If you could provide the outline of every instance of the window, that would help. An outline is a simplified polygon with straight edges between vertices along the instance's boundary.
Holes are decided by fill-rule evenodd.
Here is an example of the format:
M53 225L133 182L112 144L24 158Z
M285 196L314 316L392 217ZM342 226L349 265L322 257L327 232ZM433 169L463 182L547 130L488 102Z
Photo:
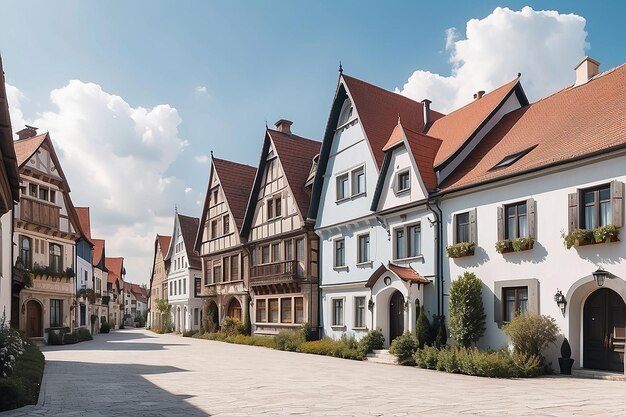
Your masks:
M338 239L334 241L335 250L334 248L334 252L335 254L334 265L336 267L344 267L345 265L345 239Z
M600 188L589 190L585 190L582 192L583 218L583 222L581 225L583 228L590 229L611 224L611 194L610 187L607 185Z
M213 196L212 200L214 206L215 205L218 203L218 191L217 189L213 191Z
M54 190L50 190L50 202L52 203L56 203L56 191Z
M171 281L169 284L169 295L172 296L173 294L173 286Z
M295 320L294 322L299 324L304 322L304 305L303 298L301 297L295 297L294 300Z
M292 299L290 298L283 298L280 300L281 308L281 323L292 323Z
M368 234L358 236L358 263L365 263L370 261L370 235Z
M226 282L230 280L230 264L229 257L224 257L222 260L223 271L222 272L223 277L223 281Z
M265 245L261 247L261 262L262 264L266 264L270 263L270 247L269 245Z
M509 155L505 157L490 170L493 170L506 167L511 165L516 162L531 151L537 146L535 145L520 152Z
M23 264L26 269L31 269L32 265L31 239L25 236L20 236L20 256Z
M63 301L58 299L50 299L50 327L62 327L63 323L62 311Z
M394 259L400 259L416 257L421 255L421 227L420 222L416 224L410 225L396 229L394 232Z
M293 248L293 241L291 240L287 240L285 241L284 242L284 257L285 261L290 261L294 259Z
M184 278L182 284L182 294L187 294L187 283L186 278Z
M218 220L216 219L211 221L211 239L215 239L217 237L218 227Z
M354 328L362 328L366 327L365 322L365 297L355 297L354 300L355 315L354 316Z
M339 201L348 198L349 194L349 190L348 175L347 173L337 177L337 194L336 198L338 202Z
M231 280L238 280L239 278L239 255L235 255L230 257L230 274Z
M343 299L332 299L332 326L344 326L343 305Z
M421 255L421 224L417 224L407 227L408 235L408 257L413 257Z
M267 201L267 219L269 220L277 218L281 216L282 212L281 198L279 195L278 197L274 197L268 200Z
M39 189L39 198L42 200L48 201L49 197L49 190L45 188L41 187Z
M455 243L470 242L470 230L469 211L464 213L460 213L455 216L456 222L456 236Z
M503 320L506 322L510 322L516 314L525 314L528 310L528 287L514 287L512 288L503 288Z
M282 213L282 208L281 197L277 197L274 201L275 211L275 216L276 218L281 217Z
M267 218L268 220L274 218L274 201L275 200L271 199L267 201Z
M199 323L199 310L198 308L194 308L194 325L198 325Z
M506 220L506 224L505 239L512 239L520 237L528 237L527 205L526 201L505 206Z
M230 216L226 215L222 217L223 233L225 235L229 233L230 233L230 228L229 217Z
M36 184L30 184L29 189L29 193L31 197L37 197L38 192L38 188Z
M305 253L304 249L305 243L304 239L300 239L296 240L296 259L299 261L304 261L305 259Z
M404 235L405 237L404 229L400 229L396 230L394 235L395 243L395 250L394 259L401 259L405 257L405 252Z
M267 321L266 300L262 299L256 301L256 322L260 322L263 323Z
M279 321L279 314L278 299L269 299L268 302L269 318L269 322L272 323L278 323Z
M60 245L51 243L49 246L49 265L53 272L59 273L63 271L62 254L62 248Z
M345 100L342 106L338 123L337 127L341 127L352 119L353 111L354 110L352 105L349 99L345 99Z
M179 279L178 282L178 294L183 294L182 287L182 280Z
M361 167L351 172L352 180L352 196L360 195L365 193L365 176L364 167Z
M218 265L213 267L213 275L214 283L221 283L222 281L222 270L221 265Z
M404 191L409 190L410 186L410 178L409 171L405 171L398 174L397 191L400 192Z
M272 262L280 262L280 245L279 243L275 243L271 245L271 248Z

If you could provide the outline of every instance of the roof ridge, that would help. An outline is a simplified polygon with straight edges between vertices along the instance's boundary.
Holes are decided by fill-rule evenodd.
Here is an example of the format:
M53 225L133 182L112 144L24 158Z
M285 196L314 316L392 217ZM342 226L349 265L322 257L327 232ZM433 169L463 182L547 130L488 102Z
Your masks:
M404 100L417 104L422 105L422 103L413 99L403 95L394 91L389 90L366 81L348 75L342 74L342 77L351 79L364 84L391 95L392 94L397 96ZM443 113L431 109L431 111L434 111L438 113L443 114Z

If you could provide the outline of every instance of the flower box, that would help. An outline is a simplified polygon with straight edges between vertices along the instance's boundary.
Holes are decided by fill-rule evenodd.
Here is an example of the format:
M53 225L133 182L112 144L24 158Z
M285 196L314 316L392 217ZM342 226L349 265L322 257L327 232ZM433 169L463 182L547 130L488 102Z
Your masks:
M459 258L469 256L473 256L475 252L475 246L476 246L474 242L461 242L447 247L446 250L448 257L453 258Z
M619 241L619 229L611 224L593 229L574 229L571 233L566 235L563 233L562 235L565 247L568 249L575 246L576 247L603 243L607 243Z
M502 254L512 252L517 252L529 250L533 248L534 244L534 239L530 237L522 237L520 238L509 239L498 241L495 245L496 251Z

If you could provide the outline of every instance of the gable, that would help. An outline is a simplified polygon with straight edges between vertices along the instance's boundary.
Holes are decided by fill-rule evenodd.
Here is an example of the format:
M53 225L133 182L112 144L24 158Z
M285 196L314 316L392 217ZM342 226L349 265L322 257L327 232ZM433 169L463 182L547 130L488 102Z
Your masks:
M389 165L381 175L382 187L378 203L375 207L376 211L389 209L425 199L429 195L414 164L409 151L403 143L389 151ZM408 174L408 179L409 187L405 190L402 189L400 175Z

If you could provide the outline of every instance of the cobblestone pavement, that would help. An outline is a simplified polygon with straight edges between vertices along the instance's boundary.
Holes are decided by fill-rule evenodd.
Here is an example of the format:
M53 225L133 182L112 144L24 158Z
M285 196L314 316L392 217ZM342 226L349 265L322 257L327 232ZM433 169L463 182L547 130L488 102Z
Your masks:
M219 415L241 416L254 415L325 415L329 416L368 415L402 416L409 415L449 416L453 415L514 416L626 415L626 382L550 377L522 380L499 380L456 375L405 367L368 363L187 338L171 335L158 335L134 328L96 336L93 341L68 346L45 347L46 368L40 404L1 414L5 416L196 416Z

